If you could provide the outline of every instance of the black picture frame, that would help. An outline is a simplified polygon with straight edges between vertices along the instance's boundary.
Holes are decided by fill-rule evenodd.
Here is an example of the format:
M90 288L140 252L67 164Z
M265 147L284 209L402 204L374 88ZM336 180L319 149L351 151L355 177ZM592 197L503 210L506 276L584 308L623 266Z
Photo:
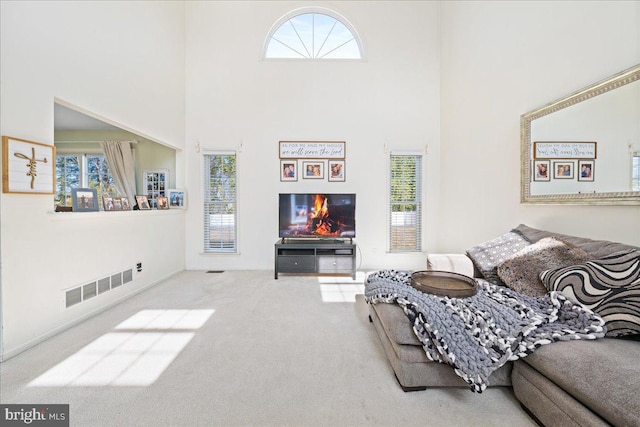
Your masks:
M74 188L71 190L72 202L72 212L92 212L99 211L99 204L98 197L96 189L88 188Z

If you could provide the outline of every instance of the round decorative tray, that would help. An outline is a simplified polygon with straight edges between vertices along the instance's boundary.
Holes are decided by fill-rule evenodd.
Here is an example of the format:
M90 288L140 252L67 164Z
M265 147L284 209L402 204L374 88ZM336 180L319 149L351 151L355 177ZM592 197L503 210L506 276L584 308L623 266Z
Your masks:
M431 270L427 271L416 271L411 274L411 286L423 292L436 295L459 298L469 297L475 295L477 291L477 283L473 278L457 273L442 271Z

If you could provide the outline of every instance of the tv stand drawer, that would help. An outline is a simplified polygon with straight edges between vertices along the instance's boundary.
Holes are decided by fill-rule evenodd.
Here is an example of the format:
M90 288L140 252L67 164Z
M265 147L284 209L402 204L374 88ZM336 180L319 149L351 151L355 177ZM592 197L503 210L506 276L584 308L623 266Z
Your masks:
M350 256L318 256L318 273L330 273L351 272L353 267L353 258Z
M279 256L277 259L278 266L278 270L282 272L315 272L315 256L301 255L303 256Z

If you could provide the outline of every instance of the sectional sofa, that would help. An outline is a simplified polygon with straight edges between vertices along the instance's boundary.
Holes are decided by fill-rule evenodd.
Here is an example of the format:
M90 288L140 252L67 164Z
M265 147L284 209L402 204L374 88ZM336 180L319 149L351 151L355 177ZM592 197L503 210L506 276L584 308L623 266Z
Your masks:
M640 248L613 242L595 240L549 232L520 225L503 236L470 249L466 254L429 255L427 269L453 271L470 276L487 278L536 297L548 291L550 287L588 305L605 320L608 330L606 338L594 340L573 340L543 345L528 356L502 366L489 377L488 386L511 386L517 398L532 417L545 426L640 426L640 292ZM412 329L412 325L399 304L369 304L370 317L400 386L405 391L423 390L429 387L468 387L449 365L430 361ZM596 288L596 297L578 289L586 284ZM548 241L566 243L560 253L557 246L549 249ZM507 278L510 283L504 283L500 278ZM527 288L527 279L534 285ZM539 275L544 271L544 281Z

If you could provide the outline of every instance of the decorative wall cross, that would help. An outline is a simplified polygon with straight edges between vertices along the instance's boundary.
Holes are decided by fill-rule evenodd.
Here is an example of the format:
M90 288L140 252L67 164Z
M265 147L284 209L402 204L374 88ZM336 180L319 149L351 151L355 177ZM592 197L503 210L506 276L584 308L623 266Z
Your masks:
M42 159L36 159L35 152L35 147L31 147L32 154L30 158L28 156L21 153L14 153L15 156L23 159L28 160L27 166L29 170L26 175L31 177L30 189L34 189L34 185L35 179L37 175L37 162L42 162L46 164L48 162L46 157Z

